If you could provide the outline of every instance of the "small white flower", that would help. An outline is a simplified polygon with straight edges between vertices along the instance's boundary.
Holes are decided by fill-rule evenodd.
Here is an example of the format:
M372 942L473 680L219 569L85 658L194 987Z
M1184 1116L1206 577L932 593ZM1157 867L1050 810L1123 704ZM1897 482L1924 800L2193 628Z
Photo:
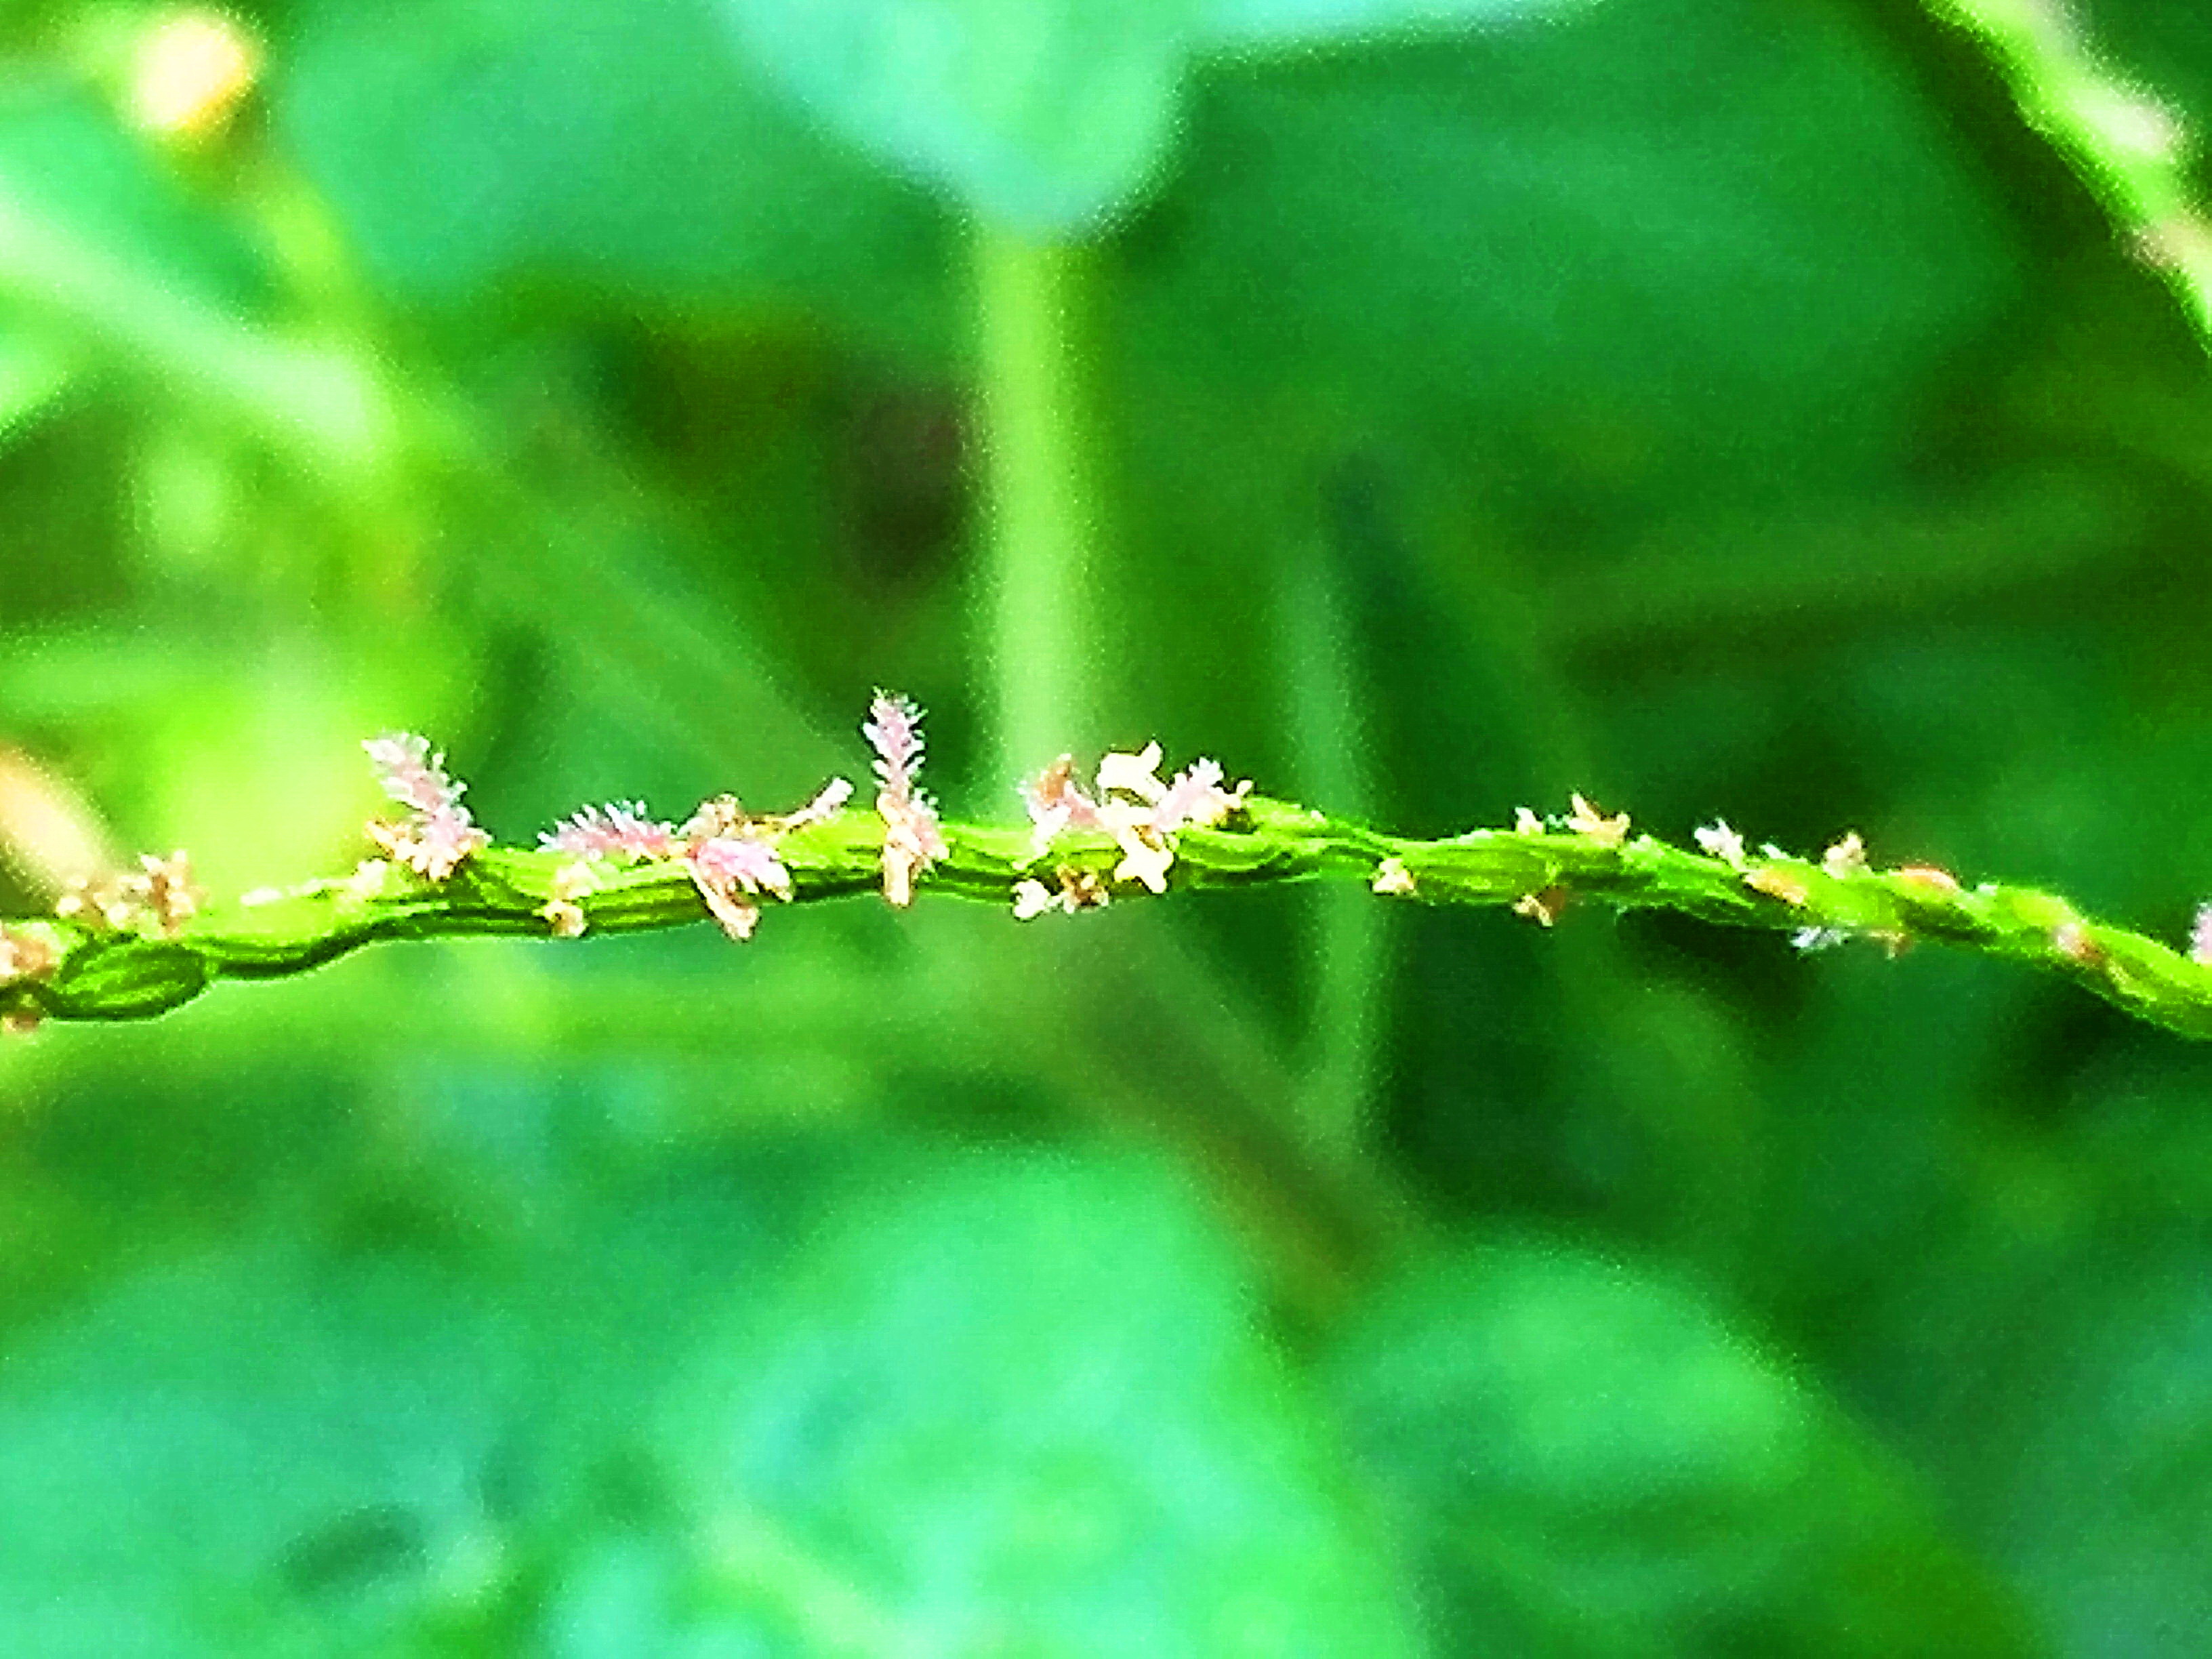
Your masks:
M1693 832L1698 847L1708 856L1717 858L1737 869L1743 868L1747 856L1745 845L1740 835L1723 820L1717 820L1713 824L1698 827Z
M1149 803L1158 803L1167 792L1156 773L1163 754L1159 744L1151 741L1139 753L1110 752L1102 757L1097 771L1097 785L1101 795L1118 791L1135 796Z
M1397 896L1412 895L1415 890L1414 878L1402 860L1394 856L1385 858L1378 863L1371 882L1371 890L1377 894Z
M1571 814L1567 821L1569 829L1601 846L1617 848L1624 844L1632 821L1626 813L1607 816L1579 793L1571 795Z
M465 786L447 775L442 755L434 752L426 738L411 733L393 733L363 742L387 796L409 810L408 820L398 825L374 822L367 826L369 837L389 855L433 883L444 881L462 861L489 843L489 837L476 825L460 799Z
M872 765L880 784L875 805L886 826L882 854L883 890L887 902L901 908L911 903L915 878L949 854L936 807L915 785L925 749L920 728L922 711L908 699L878 691L861 731L877 754Z
M1823 870L1832 877L1842 878L1864 872L1869 866L1863 839L1854 831L1847 834L1824 851L1822 860Z

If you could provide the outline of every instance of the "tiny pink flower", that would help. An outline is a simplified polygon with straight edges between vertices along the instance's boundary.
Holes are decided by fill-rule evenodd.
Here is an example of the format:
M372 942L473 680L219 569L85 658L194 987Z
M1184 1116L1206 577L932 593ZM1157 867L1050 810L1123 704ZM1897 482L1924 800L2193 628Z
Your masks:
M432 882L443 881L461 861L489 844L489 837L477 826L459 799L465 787L447 775L442 755L434 754L427 739L415 734L395 733L363 742L387 796L409 810L408 821L398 825L374 822L368 828L369 837L387 854Z
M2199 908L2196 914L2192 927L2189 955L2193 963L2212 965L2212 903Z
M1252 787L1249 781L1242 781L1233 790L1223 788L1224 769L1211 758L1201 758L1176 775L1153 805L1152 825L1164 834L1190 826L1212 827L1221 823L1243 805Z
M736 887L750 895L768 890L787 899L792 890L792 877L771 845L743 834L708 837L696 842L686 851L685 860L697 881L723 888Z
M915 878L948 854L936 808L915 784L925 749L920 729L921 712L910 700L878 691L872 703L869 720L861 726L863 734L877 753L872 765L879 783L876 806L886 826L883 853L883 890L888 902L901 908L911 903Z
M732 939L748 939L759 921L760 908L750 900L765 890L787 901L792 896L792 878L770 845L742 833L701 837L691 843L684 854L685 866L710 913Z
M1033 826L1033 856L1042 857L1060 834L1071 830L1099 830L1106 827L1098 805L1074 780L1072 756L1063 755L1036 778L1024 784L1020 791Z
M872 766L883 790L902 799L911 795L924 753L924 742L919 728L923 712L909 698L878 691L871 702L870 716L860 730L877 756Z
M1110 751L1102 757L1097 773L1097 787L1102 795L1119 792L1156 804L1166 792L1157 774L1163 751L1156 740L1138 752Z
M2068 921L2058 925L2052 932L2051 939L2053 946L2061 954L2080 965L2093 968L2101 965L2105 954L2085 926L2075 921Z
M833 778L807 803L794 811L773 821L779 832L787 832L827 820L842 808L854 793L852 784L843 778Z
M1746 863L1746 848L1741 836L1723 820L1717 820L1712 825L1698 827L1693 833L1698 846L1706 855L1719 859L1741 870Z
M649 818L642 801L581 809L539 838L542 848L587 858L617 857L645 860L667 860L682 855L683 840L673 824Z
M444 756L433 752L427 738L411 733L392 733L364 741L362 746L376 769L381 787L392 800L418 814L428 815L456 810L465 787L453 780L444 769Z
M0 986L21 979L42 979L50 975L59 960L58 953L46 939L29 932L12 929L0 923Z

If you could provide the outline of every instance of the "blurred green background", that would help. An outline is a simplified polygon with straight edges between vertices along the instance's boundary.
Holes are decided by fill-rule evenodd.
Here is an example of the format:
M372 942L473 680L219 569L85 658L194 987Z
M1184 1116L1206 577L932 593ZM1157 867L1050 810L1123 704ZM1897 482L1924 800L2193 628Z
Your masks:
M1213 754L1266 791L1426 834L1590 795L1675 840L1714 814L1798 849L1857 828L1878 857L2052 886L2111 918L2179 937L2211 883L2211 378L2180 314L1960 34L1905 0L1615 0L1510 15L1499 0L286 0L219 15L14 0L0 44L0 910L37 908L70 856L185 845L216 895L348 868L374 796L357 740L394 726L433 733L506 841L606 797L787 805L865 760L853 728L878 684L929 706L934 785L957 813L1012 820L1018 769L1107 742ZM948 902L776 914L742 950L714 935L384 948L289 983L228 988L147 1028L52 1029L0 1050L0 1649L25 1655L2160 1655L2212 1648L2212 1056L2031 975L1936 951L1793 954L1779 939L1575 909L1556 931L1313 890L1175 899L1025 927ZM2212 22L2161 0L2103 0L2081 21L2173 110L2212 112Z

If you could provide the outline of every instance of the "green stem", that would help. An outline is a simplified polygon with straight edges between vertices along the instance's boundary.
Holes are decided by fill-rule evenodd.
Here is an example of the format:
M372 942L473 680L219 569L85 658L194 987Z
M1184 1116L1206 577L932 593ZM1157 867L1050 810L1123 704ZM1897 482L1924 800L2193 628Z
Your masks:
M991 750L994 775L1012 777L1065 744L1095 742L1091 659L1098 633L1091 599L1098 522L1079 325L1092 255L1079 245L1036 241L986 226L979 230L975 252L986 481L986 654L991 682Z
M1171 878L1176 889L1223 889L1401 873L1418 902L1489 906L1581 895L1618 908L1665 908L1726 924L1787 930L1824 929L1901 949L1917 941L1948 944L2057 970L2138 1017L2192 1037L2212 1037L2212 969L2145 935L2086 920L2063 898L2033 890L1988 884L1965 889L1935 871L1843 868L1773 854L1729 860L1675 848L1647 835L1624 841L1563 824L1473 832L1443 841L1404 840L1272 799L1251 799L1231 827L1180 832ZM191 918L173 936L48 921L25 924L58 958L52 970L0 985L0 1008L70 1019L133 1019L186 1003L218 978L270 978L301 973L377 939L548 933L544 910L568 854L494 848L476 854L441 885L393 873L396 893L370 896L348 881L330 881L261 905L213 909ZM1041 871L1085 874L1110 887L1121 849L1102 834L1065 834L1040 866L1026 829L945 825L948 856L921 877L919 890L1001 904ZM865 894L878 884L884 823L872 811L848 811L787 835L777 848L799 903ZM576 900L592 932L636 932L697 923L708 915L684 866L658 862L609 872L599 890ZM1055 918L1034 926L1082 925Z
M1316 1146L1340 1159L1357 1154L1370 1101L1388 978L1389 916L1354 890L1337 887L1316 894L1310 919L1310 1035L1300 1086L1301 1115ZM1282 601L1291 720L1298 785L1310 797L1342 802L1355 813L1367 809L1371 797L1361 720L1356 648L1325 551L1316 545L1285 562Z
M2199 209L2188 171L2191 137L2178 113L2109 69L2095 52L2075 10L2062 0L1925 0L1930 11L1972 33L2002 72L2024 118L2056 148L2135 245L2136 251L2160 270L2203 343L2212 347L2212 229Z

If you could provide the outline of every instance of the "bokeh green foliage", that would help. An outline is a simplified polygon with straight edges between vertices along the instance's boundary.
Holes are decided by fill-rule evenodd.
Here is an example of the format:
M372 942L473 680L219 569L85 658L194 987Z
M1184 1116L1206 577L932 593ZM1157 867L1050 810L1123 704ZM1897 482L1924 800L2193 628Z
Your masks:
M2184 325L1955 32L1890 0L1619 0L1529 19L1449 0L776 6L742 0L299 0L250 9L269 56L259 94L221 143L163 150L118 116L139 11L54 3L10 11L0 56L0 740L85 793L119 847L186 845L221 891L343 869L374 801L355 744L391 726L434 732L507 839L607 796L788 805L859 758L850 726L876 683L930 705L937 787L979 816L1014 806L985 740L974 233L1091 239L1084 346L1099 507L1087 658L1100 727L1415 833L1496 821L1580 787L1675 836L1713 814L1801 848L1856 827L1881 856L2030 881L2175 937L2206 888L2208 368ZM2212 1077L2202 1055L2054 985L1937 954L1789 956L1776 940L1571 911L1556 933L1329 894L1130 903L1065 923L864 907L775 916L744 951L710 936L392 950L283 985L229 988L147 1030L52 1030L0 1058L0 1626L38 1652L2118 1654L2201 1651L2212 1516ZM2211 113L2212 45L2147 0L2087 16L2179 107Z

